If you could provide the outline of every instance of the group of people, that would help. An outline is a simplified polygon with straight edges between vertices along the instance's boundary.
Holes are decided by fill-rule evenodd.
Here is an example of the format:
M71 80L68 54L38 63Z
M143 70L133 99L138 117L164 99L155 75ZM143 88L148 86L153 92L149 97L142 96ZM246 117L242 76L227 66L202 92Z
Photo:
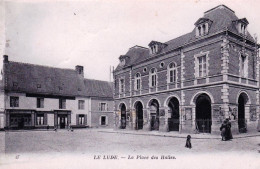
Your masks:
M232 139L233 139L232 133L231 130L231 123L228 118L224 120L220 128L222 139L222 141L226 141Z
M220 128L222 139L222 141L225 141L233 139L233 138L231 130L231 123L228 118L224 120ZM185 147L188 148L190 148L191 150L192 146L191 141L191 137L192 136L188 135L186 141Z

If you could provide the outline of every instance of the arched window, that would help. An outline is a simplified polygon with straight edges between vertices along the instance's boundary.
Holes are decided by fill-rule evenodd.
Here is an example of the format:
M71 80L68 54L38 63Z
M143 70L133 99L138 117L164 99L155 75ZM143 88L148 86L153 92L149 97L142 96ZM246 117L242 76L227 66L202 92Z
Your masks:
M177 71L176 64L174 63L170 63L168 67L168 83L171 83L176 82L177 76Z
M140 90L141 88L141 77L140 73L137 73L135 76L135 90Z
M150 80L149 78L150 82L150 87L155 87L157 84L157 73L155 68L152 68L150 72Z

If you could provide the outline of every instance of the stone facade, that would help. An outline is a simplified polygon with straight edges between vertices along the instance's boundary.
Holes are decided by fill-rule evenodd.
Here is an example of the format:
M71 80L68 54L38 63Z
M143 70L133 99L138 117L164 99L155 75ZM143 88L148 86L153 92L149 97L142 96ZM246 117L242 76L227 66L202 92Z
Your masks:
M138 46L130 48L126 55L120 57L121 63L114 72L115 126L117 128L169 131L185 132L189 133L196 132L219 133L219 129L224 119L229 118L232 124L232 129L234 133L249 131L256 131L259 114L259 69L258 50L259 46L247 31L246 37L237 30L231 30L232 25L241 22L246 25L246 19L238 20L233 11L223 4L204 13L204 17L199 19L196 23L203 24L204 22L209 23L208 34L198 37L195 32L196 28L190 33L164 43L166 47L150 47L150 49ZM176 80L169 83L169 65L174 62L176 66ZM156 69L156 85L151 87L151 82L152 78L149 71L154 68ZM135 74L141 73L140 89L136 90L136 83ZM224 17L217 17L220 13L228 15L234 20L229 20ZM156 54L151 54L151 50L158 49ZM217 26L225 20L227 25ZM124 86L124 92L118 90ZM120 79L124 79L124 84L121 83ZM126 59L122 63L122 58Z

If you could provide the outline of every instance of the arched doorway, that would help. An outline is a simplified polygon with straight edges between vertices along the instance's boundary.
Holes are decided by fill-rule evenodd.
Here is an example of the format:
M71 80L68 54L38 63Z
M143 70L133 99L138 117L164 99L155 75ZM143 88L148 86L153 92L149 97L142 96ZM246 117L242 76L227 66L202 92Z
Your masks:
M198 96L196 100L196 129L200 132L207 133L211 133L211 123L212 125L211 116L211 101L210 97L206 94L202 94Z
M248 101L248 97L245 93L241 93L239 96L238 101L238 128L240 132L245 132L246 130L246 126L245 111L245 105L246 105Z
M168 118L169 131L179 131L179 116L180 118L179 111L179 102L177 98L176 97L172 97L174 98L171 98L168 104L169 109L169 113L172 115Z
M151 130L159 130L159 102L155 99L154 99L150 101L150 118Z
M126 127L126 108L125 104L122 104L121 109L121 129L125 129Z
M136 128L137 130L142 129L143 129L143 106L141 102L139 101L138 101L135 106L136 112Z

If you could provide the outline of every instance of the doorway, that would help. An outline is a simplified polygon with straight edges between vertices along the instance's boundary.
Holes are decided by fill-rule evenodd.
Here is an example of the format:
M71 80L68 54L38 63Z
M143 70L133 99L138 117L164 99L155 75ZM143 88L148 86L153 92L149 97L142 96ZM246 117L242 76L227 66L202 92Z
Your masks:
M136 115L137 119L136 117L137 124L136 122L137 127L136 128L137 130L142 129L143 129L143 106L141 102L137 102L136 105L135 110L136 108Z
M68 123L67 115L59 115L58 117L59 125L60 129L65 129Z
M150 122L151 126L151 130L159 130L159 102L155 99L154 98L151 102L150 107L150 118L151 116Z
M245 96L242 95L244 94L240 94L240 95L238 99L238 126L239 132L246 131L246 127L245 112L245 108L246 100Z
M125 129L126 127L126 108L125 104L122 104L121 109L121 129Z
M196 101L196 129L200 132L207 133L211 133L211 126L212 122L211 117L211 101L208 95L206 94L202 94L200 95L199 95Z
M171 98L168 104L169 109L169 113L172 115L168 118L169 131L179 131L179 121L180 123L179 119L180 115L179 114L179 102L177 98L176 97L172 97L174 98Z

